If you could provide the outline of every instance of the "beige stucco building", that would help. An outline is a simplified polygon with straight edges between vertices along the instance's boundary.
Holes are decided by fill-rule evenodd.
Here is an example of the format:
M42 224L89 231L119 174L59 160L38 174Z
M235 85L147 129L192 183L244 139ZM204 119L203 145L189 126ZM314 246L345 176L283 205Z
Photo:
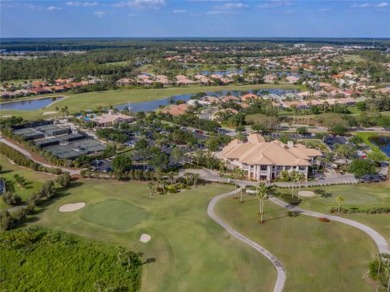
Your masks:
M252 180L262 180L271 181L279 177L281 171L286 170L290 171L294 170L304 174L307 180L309 167L322 153L315 149L311 149L301 144L294 144L291 142L284 144L277 140L270 142L266 142L262 136L257 134L250 134L246 143L236 139L232 141L222 149L222 158L227 161L232 165L236 166L246 171L247 179Z

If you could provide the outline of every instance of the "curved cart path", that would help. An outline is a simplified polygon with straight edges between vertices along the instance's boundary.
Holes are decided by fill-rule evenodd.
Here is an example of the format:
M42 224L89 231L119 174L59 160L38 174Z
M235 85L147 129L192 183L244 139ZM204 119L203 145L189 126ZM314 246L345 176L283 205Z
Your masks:
M216 222L222 227L230 234L234 237L248 245L259 252L267 258L274 266L277 272L277 279L274 288L274 292L281 292L285 284L286 278L286 272L284 267L280 261L276 257L276 256L271 253L260 245L246 237L240 233L236 231L215 214L214 208L216 204L219 200L232 195L241 191L241 187L239 189L226 193L217 196L212 199L209 204L207 210L208 215Z
M390 249L387 240L380 234L372 228L368 226L358 222L352 220L337 216L320 213L299 208L291 205L279 199L274 197L270 197L269 200L278 205L289 210L298 212L298 213L309 216L319 218L324 217L328 218L333 221L339 222L356 228L364 232L373 239L378 249L379 253L390 253Z

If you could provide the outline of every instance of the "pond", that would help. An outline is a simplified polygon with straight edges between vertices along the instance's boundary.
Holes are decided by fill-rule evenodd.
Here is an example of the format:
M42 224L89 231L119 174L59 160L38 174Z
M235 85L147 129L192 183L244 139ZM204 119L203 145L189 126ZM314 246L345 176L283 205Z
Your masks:
M148 111L153 111L170 104L174 103L179 100L186 101L192 98L196 98L197 94L184 94L182 95L178 95L158 100L141 102L121 104L115 107L120 110L127 109L130 107L131 111L138 112L143 111L147 112ZM270 89L264 90L250 90L244 91L251 93L259 95L271 94L275 94L279 95L287 93L294 93L298 91L294 90ZM241 95L243 91L219 91L215 92L205 92L206 95L210 96L221 97L227 95L227 94L235 96Z
M374 144L379 147L381 151L385 153L389 158L390 156L390 136L375 136L377 137L372 137L368 140Z
M62 100L64 98L62 97L58 97L54 99L52 98L46 98L31 100L18 101L9 103L1 104L0 106L0 110L25 110L27 111L32 110L36 110L44 108L56 101Z

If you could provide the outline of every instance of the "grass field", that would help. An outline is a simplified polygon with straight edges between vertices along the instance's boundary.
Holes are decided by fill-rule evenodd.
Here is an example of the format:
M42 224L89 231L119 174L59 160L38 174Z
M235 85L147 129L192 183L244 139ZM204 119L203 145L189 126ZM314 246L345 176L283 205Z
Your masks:
M317 193L323 192L323 195L317 195L311 198L303 198L300 207L307 209L325 213L329 213L330 208L337 207L336 196L343 196L345 201L342 206L347 208L353 206L366 208L375 207L390 207L390 181L382 183L364 184L330 186L323 188L306 188L304 189L314 191ZM390 242L390 216L385 214L346 214L344 215L337 215L343 217L352 219L372 227L380 233ZM291 193L287 189L281 191Z
M4 155L0 155L0 163L2 166L2 171L0 172L0 176L10 183L7 184L7 190L14 192L21 196L25 200L32 194L40 189L40 188L45 181L54 179L56 176L52 175L33 171L29 169L12 164L9 161ZM17 174L24 178L27 183L25 188L23 189L15 183L14 175ZM1 199L0 202L0 209L6 208L6 206Z
M226 90L237 90L244 91L254 89L269 89L273 88L288 89L295 89L298 87L291 85L275 85L261 84L263 85L227 86L212 86L208 87L202 86L182 87L159 89L122 89L106 91L68 95L70 94L64 94L68 97L44 109L29 111L1 110L1 116L5 116L12 115L21 116L26 119L41 118L44 112L54 111L56 107L62 108L60 107L68 106L70 113L78 112L81 110L91 110L95 109L99 106L117 105L132 102L151 101L181 94L189 94L201 92L208 92ZM57 94L56 96L61 96L61 94ZM46 115L45 117L50 117L50 115Z
M156 262L143 265L142 291L157 291L272 291L276 275L274 268L264 257L230 236L208 217L206 211L209 200L216 195L230 190L231 186L217 185L209 185L178 193L149 198L149 190L145 183L132 183L83 180L80 186L70 189L69 193L56 201L40 214L40 219L36 224L53 229L62 230L114 245L122 245L132 250L144 252L144 259L150 258ZM86 202L86 208L72 213L61 213L57 210L61 205L74 202ZM145 244L139 242L139 238L142 233L151 234L152 240ZM125 215L126 211L139 213L144 217L142 221L134 215L130 214ZM125 220L116 214L118 207ZM110 223L104 222L110 216ZM129 220L134 222L121 222Z
M82 211L81 218L87 221L92 223L110 228L117 231L123 230L130 229L137 225L144 220L148 220L149 214L142 209L133 206L125 201L117 200L106 200L108 201L99 202L88 206Z
M265 204L265 224L259 224L258 201L254 196L246 197L245 204L239 204L231 198L227 198L217 204L217 211L230 225L243 234L266 248L279 258L287 270L287 278L285 291L373 291L372 287L363 279L363 275L368 269L368 264L376 254L375 246L368 236L354 228L334 222L326 223L321 222L317 219L305 216L289 217L286 210L268 201Z

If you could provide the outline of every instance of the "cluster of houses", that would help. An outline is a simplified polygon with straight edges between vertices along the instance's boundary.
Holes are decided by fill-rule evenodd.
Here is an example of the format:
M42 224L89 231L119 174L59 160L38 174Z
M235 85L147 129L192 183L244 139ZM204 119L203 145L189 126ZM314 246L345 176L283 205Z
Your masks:
M4 90L0 92L0 97L4 99L24 96L35 95L64 92L71 89L91 85L96 84L102 81L102 80L98 78L91 77L87 80L77 81L73 78L69 78L65 79L61 78L54 81L54 83L50 83L46 81L35 81L21 85L22 89L13 90L12 86L7 86Z
M215 74L207 75L197 74L193 77L189 77L184 75L176 75L171 81L167 76L163 75L154 75L147 73L142 74L138 75L134 78L122 78L116 81L117 86L124 86L137 85L150 86L154 84L158 83L164 86L176 85L181 86L198 84L207 85L215 84L217 80L217 82L221 84L229 84L233 82L233 78L234 74L230 74L226 76L223 76L219 74Z
M199 99L190 99L184 104L174 105L176 104L169 105L162 110L162 113L170 114L174 116L178 116L184 114L190 107L194 107L198 105L205 106L217 106L226 103L233 103L238 105L242 108L247 108L251 102L262 99L272 101L273 106L278 107L281 109L309 109L315 106L324 106L341 105L352 106L359 102L367 99L363 96L354 98L350 96L342 97L332 97L318 96L314 93L304 92L298 93L288 92L290 93L278 94L271 93L259 96L252 93L248 93L240 96L226 95L221 97L209 96L205 96ZM227 108L219 110L212 115L211 119L217 118L216 113L229 112L232 114L236 114L238 110L231 108Z

